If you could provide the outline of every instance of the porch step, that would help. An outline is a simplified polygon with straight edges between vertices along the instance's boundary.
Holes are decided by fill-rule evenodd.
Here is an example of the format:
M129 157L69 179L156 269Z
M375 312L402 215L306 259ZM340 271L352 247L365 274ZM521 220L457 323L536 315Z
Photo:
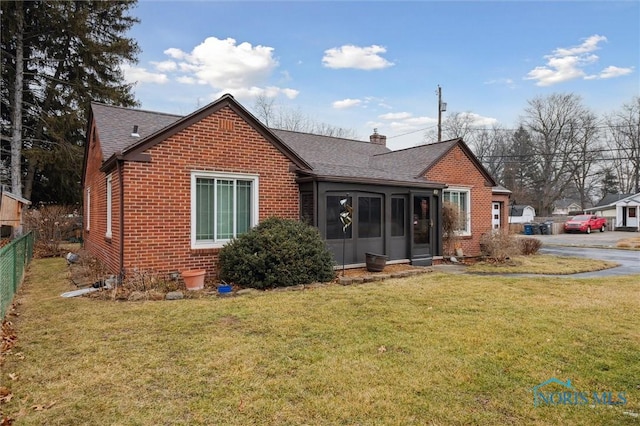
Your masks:
M638 229L635 227L617 227L616 226L615 231L632 232L638 232Z

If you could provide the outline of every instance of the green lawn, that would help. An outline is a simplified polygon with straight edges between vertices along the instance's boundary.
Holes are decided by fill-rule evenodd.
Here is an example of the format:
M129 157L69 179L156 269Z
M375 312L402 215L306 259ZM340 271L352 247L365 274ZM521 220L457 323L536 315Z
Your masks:
M5 356L0 385L10 389L11 397L0 409L18 425L120 424L320 425L595 424L638 424L640 409L640 276L589 280L431 274L346 287L334 285L304 291L272 292L226 299L208 298L176 301L118 302L85 298L63 299L58 294L70 289L63 259L34 260L19 296L18 316L10 318L18 332L18 344ZM564 405L534 407L532 387L553 377L570 382L579 392L625 392L626 404L617 406ZM546 391L565 391L559 385L548 385Z

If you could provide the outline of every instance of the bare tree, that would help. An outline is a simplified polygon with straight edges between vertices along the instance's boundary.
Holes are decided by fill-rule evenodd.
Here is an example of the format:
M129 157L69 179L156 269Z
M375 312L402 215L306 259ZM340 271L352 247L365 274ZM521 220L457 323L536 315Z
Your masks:
M474 130L474 119L472 113L452 112L442 121L441 130L442 128L442 140L448 140L458 138L462 138L466 142L467 138L471 136ZM425 132L423 136L423 143L427 144L435 142L438 140L437 133L437 129L433 128Z
M597 170L597 166L602 157L599 142L599 130L597 117L592 113L585 111L583 114L577 117L576 128L574 135L575 140L574 147L569 160L574 170L573 177L573 182L577 191L580 200L580 204L583 209L587 207L592 201L592 195L596 195L594 192L599 175L599 170Z
M545 98L539 97L529 101L523 119L523 127L530 133L532 140L537 169L535 179L535 187L537 191L538 210L542 215L549 214L555 201L561 197L565 191L573 182L573 177L576 171L575 153L579 150L583 123L581 118L590 113L582 105L580 96L572 94L553 94Z
M621 109L607 117L610 154L609 159L618 179L620 190L624 193L635 193L640 192L640 97L636 97L628 104L623 105Z
M272 120L275 115L274 107L275 99L272 97L268 97L262 94L256 98L254 105L254 112L257 117L268 127L271 125L270 120Z
M320 135L345 138L357 139L357 133L353 130L317 122L304 113L299 109L292 109L281 107L275 103L275 99L260 94L256 99L253 109L256 116L268 127L276 129L316 134Z
M504 129L498 125L494 125L491 129L479 129L473 133L467 142L479 160L495 180L504 184L505 164L508 159L508 153L510 142L512 132Z

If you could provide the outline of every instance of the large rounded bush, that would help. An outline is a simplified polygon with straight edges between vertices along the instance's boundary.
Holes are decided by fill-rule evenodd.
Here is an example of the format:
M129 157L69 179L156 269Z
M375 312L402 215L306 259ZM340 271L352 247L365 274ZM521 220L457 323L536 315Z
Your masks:
M335 277L332 255L326 247L317 229L298 221L272 217L263 221L248 232L231 241L221 249L219 256L220 278L225 281L247 287L260 289L330 281Z

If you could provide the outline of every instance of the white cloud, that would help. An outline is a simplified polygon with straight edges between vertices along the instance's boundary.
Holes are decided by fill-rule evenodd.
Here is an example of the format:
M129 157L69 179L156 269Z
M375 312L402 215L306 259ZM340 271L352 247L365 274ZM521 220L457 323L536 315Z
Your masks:
M346 45L339 47L326 50L322 62L325 67L337 69L344 68L350 68L368 70L386 68L395 65L381 56L380 54L386 53L386 48L377 45L373 45L366 47L360 47L352 45Z
M599 57L592 53L600 48L599 43L608 41L605 36L593 35L584 40L584 42L578 46L567 48L556 48L551 55L544 56L547 61L546 65L536 67L527 74L525 80L535 80L537 86L549 86L571 80L582 78L586 80L602 79L613 78L629 74L633 71L633 68L622 68L614 66L609 66L596 75L588 75L584 69L589 65L599 62Z
M464 112L459 114L460 119L464 122L469 124L471 127L487 128L492 126L498 124L498 120L494 118L482 116L478 114L469 112Z
M332 107L335 109L345 109L353 107L361 104L362 102L361 100L357 99L351 99L347 98L347 99L336 101L332 103Z
M145 68L137 67L133 67L128 64L123 64L121 68L124 74L125 81L128 83L138 84L139 83L148 83L163 84L168 83L169 80L166 74L162 73L155 73L147 71Z
M411 115L413 114L406 112L400 112L396 113L389 113L381 115L378 117L384 120L398 120L407 119L413 116Z
M180 76L176 78L176 81L183 84L191 84L189 85L197 84L197 82L194 78L186 76Z
M505 86L512 89L517 87L513 79L509 78L498 78L500 79L495 79L484 82L485 85L498 85Z
M563 56L573 56L580 55L594 51L599 49L598 43L607 41L607 37L598 35L594 35L587 38L581 45L569 48L557 48L552 56L562 57Z
M377 116L384 122L377 127L390 129L394 134L403 134L421 131L436 124L438 119L425 116L420 116L414 117L411 113L405 112L398 113L389 113Z
M615 78L616 77L627 75L633 72L633 67L626 68L622 68L614 66L609 66L603 70L595 77L601 79Z
M153 62L152 60L151 64L155 65L156 70L163 72L168 72L177 70L177 64L173 61L169 61Z
M191 85L208 85L216 91L211 95L214 99L220 95L230 93L238 99L249 100L260 95L271 97L282 95L290 99L296 98L300 94L298 90L291 88L266 85L279 65L273 54L275 50L271 47L258 45L254 46L247 42L237 43L234 38L219 39L215 37L208 37L189 52L176 48L169 48L163 51L170 59L165 61L151 63L158 69L172 74L172 79L179 83ZM287 81L292 79L287 71L281 71L280 76L282 81Z
M299 90L292 89L288 88L283 88L282 90L281 88L281 93L285 95L288 99L295 99L299 94L300 93Z
M222 40L209 36L189 53L173 48L165 50L165 54L179 61L179 69L202 83L205 83L214 88L225 88L237 90L247 90L253 86L264 82L278 65L273 56L273 48L259 45L255 47L246 42L236 44L236 40L229 38Z

